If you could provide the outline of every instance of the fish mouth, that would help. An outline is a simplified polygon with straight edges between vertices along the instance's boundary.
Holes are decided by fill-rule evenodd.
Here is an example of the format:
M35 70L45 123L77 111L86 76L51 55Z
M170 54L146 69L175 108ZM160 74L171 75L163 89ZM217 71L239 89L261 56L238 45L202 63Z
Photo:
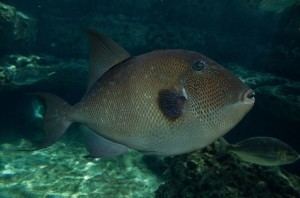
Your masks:
M241 98L243 103L248 104L254 104L255 100L255 94L254 90L250 89L248 89L243 93L242 94Z

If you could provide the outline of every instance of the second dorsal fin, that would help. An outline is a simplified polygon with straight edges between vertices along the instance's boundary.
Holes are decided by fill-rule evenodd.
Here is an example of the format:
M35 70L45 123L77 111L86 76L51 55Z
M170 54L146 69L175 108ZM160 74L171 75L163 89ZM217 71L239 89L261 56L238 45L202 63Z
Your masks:
M92 30L87 31L89 39L90 47L90 57L89 80L87 90L89 90L94 83L107 71L113 66L129 58L130 54L124 49L111 39L107 37L100 33L98 33Z

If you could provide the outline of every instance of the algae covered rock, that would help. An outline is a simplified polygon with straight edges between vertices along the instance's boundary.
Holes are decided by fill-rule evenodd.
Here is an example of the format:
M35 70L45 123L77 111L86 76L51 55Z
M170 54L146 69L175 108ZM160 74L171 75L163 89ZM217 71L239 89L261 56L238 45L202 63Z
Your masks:
M87 66L88 64L86 60L77 59L63 60L52 56L44 55L37 55L33 54L29 55L12 54L0 58L0 91L20 91L22 90L26 92L35 91L49 91L68 92L70 96L74 92L81 93L85 86L87 71Z
M233 156L224 153L224 148L220 142L217 142L212 145L200 151L180 156L166 158L165 161L168 166L167 170L165 173L166 182L160 186L156 193L156 198L169 198L173 197L188 198L198 197L205 198L216 198L220 197L233 198L239 197L246 198L261 198L278 197L295 198L300 196L300 178L278 169L274 169L256 166L242 162Z
M12 50L16 50L18 47L23 49L31 47L34 43L36 38L37 31L36 24L36 20L19 11L14 7L0 2L0 51L6 52Z
M1 71L0 76L0 84L2 89L5 89L6 86L11 88L14 87L18 87L26 85L30 85L39 81L43 79L49 78L49 76L53 75L57 69L54 65L60 63L52 57L43 56L45 57L34 55L28 55L12 54L4 57L0 59L0 67Z

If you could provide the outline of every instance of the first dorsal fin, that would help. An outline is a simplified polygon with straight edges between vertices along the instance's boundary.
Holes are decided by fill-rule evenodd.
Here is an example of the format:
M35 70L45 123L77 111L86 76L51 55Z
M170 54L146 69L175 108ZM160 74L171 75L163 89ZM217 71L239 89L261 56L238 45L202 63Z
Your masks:
M129 58L130 54L124 49L111 39L105 36L104 35L91 30L87 31L89 39L90 45L90 58L89 79L88 86L87 90L89 90L94 83L107 71L113 66Z

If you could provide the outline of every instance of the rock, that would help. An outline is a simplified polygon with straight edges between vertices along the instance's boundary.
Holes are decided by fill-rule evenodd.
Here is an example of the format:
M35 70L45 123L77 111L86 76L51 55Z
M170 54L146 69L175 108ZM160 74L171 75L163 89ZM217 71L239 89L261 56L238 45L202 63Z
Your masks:
M247 198L258 197L263 198L276 197L281 198L300 197L300 178L278 169L272 169L248 164L240 161L233 156L224 153L221 143L217 141L216 143L200 151L180 156L166 158L165 161L168 167L165 173L166 182L160 186L156 193L156 198L171 198L176 197L189 198L198 197L213 198L224 197L231 198L240 197Z
M71 94L73 89L77 94L82 92L84 90L86 78L87 75L82 75L87 73L87 65L88 63L84 60L72 60L66 61L50 56L42 55L44 56L32 55L27 55L13 54L11 55L7 55L0 59L0 91L43 91L49 91L58 90L63 88L70 91Z
M261 111L268 112L278 118L284 118L296 122L300 122L300 82L277 76L269 73L265 73L254 71L248 70L244 68L234 65L228 67L237 75L247 84L252 88L256 90L254 91L260 96L256 101L261 108Z
M19 11L14 7L0 2L0 52L6 53L9 51L17 51L23 49L27 49L34 45L36 38L37 29L36 28L36 20Z
M277 118L287 118L291 121L298 122L299 124L300 120L300 82L295 82L293 83L289 82L287 83L282 85L274 86L268 86L262 87L258 89L257 90L263 96L262 100L271 102L268 104L270 105L266 105L262 106L264 111L272 112Z
M49 78L52 75L59 69L53 62L57 64L60 63L51 57L42 57L35 55L30 55L26 56L17 54L12 55L5 56L0 60L1 76L1 82L0 80L1 89L15 88L19 88L26 85L31 85L41 80ZM49 61L51 58L52 66Z
M255 68L263 71L270 72L274 74L286 77L291 79L298 80L300 79L300 72L299 68L300 56L300 3L292 7L286 11L282 13L279 23L278 31L270 44L270 48L268 53L264 56L260 56Z
M297 138L300 127L299 123L300 119L300 83L291 79L280 77L270 73L261 72L250 70L240 66L234 65L228 65L229 69L242 79L248 85L256 91L256 101L254 107L242 121L232 130L225 136L233 143L252 136L267 136L276 137L289 144L297 150L300 151L299 139ZM300 161L287 167L291 170L300 175Z
M268 112L278 118L286 118L291 121L300 122L300 82L291 80L286 78L279 77L275 75L269 73L265 73L254 71L248 70L244 68L236 66L231 66L230 69L244 81L248 85L255 90L259 97L257 101L262 109L262 111Z
M33 0L30 5L16 0L11 0L14 4L31 14L39 21L38 26L39 30L36 36L36 43L26 49L35 49L35 53L46 53L61 57L85 58L87 54L87 48L84 30L90 28L96 29L112 37L133 54L137 54L159 48L181 48L199 51L222 63L235 62L249 68L267 72L295 79L299 79L298 63L300 59L299 43L300 39L299 28L300 6L297 0L236 0L228 1L218 0L214 1L202 0L191 0L187 1L173 0L159 0L143 1L129 0L125 2L114 0L104 2L76 0L71 2L68 0L60 1L57 7L57 1L42 1ZM17 50L14 45L1 43L7 47Z
M34 116L34 103L33 98L29 93L40 92L47 92L56 94L65 99L72 104L78 101L82 96L85 90L87 71L87 61L83 60L63 60L52 56L40 55L26 55L14 54L5 56L0 59L0 125L2 130L0 130L0 139L4 141L10 141L21 136L31 140L35 140L37 132L40 128L39 123Z

